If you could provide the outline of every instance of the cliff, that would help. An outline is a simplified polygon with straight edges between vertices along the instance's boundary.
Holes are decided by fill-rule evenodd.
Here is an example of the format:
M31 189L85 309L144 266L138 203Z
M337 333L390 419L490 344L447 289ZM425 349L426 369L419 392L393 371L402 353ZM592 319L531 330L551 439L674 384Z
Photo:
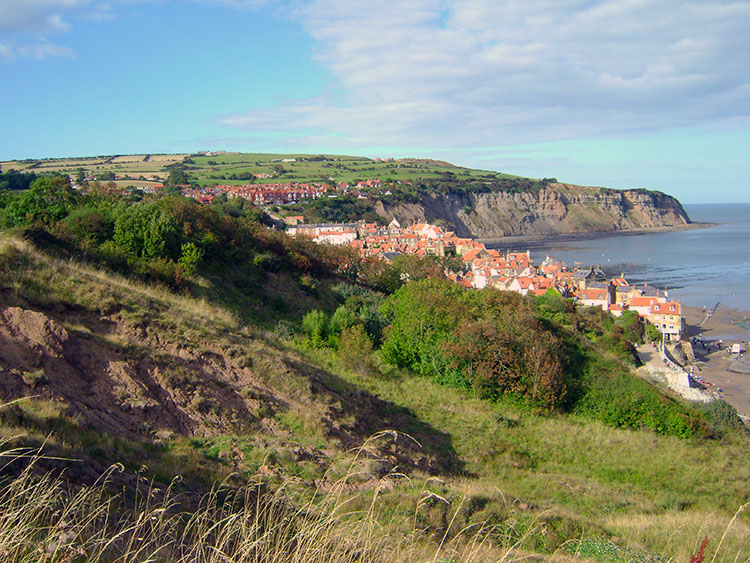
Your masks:
M389 220L395 217L402 224L443 220L459 235L485 239L512 236L543 237L564 234L654 230L679 227L689 224L690 220L679 201L673 197L660 192L643 190L618 190L551 183L539 190L519 192L498 191L485 193L447 194L449 195L426 194L416 203L391 204L379 202L375 209L378 214Z

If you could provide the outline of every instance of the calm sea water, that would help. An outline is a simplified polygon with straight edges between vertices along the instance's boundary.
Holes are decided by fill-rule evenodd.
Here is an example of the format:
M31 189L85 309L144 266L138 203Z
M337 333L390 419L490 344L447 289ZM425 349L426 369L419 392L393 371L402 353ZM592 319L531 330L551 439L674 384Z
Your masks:
M605 272L612 274L623 272L631 284L647 282L652 285L669 290L670 297L677 298L687 305L712 307L718 301L724 306L750 311L750 204L704 204L684 206L693 221L715 223L713 227L676 232L642 235L619 235L569 242L548 241L530 246L535 263L540 263L547 254L563 261L572 268L577 261L583 265L600 265Z

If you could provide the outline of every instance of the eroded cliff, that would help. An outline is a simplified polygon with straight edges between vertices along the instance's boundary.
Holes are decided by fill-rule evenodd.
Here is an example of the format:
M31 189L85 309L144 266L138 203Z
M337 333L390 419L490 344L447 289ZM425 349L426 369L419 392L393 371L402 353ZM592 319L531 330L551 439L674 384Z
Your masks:
M423 195L419 202L392 204L378 202L376 212L389 220L395 218L403 224L441 219L459 235L486 239L513 236L544 237L559 234L576 234L599 232L637 231L681 227L691 222L678 199L660 192L643 190L617 190L551 183L539 191L516 192L498 191L494 192L440 195L435 194Z

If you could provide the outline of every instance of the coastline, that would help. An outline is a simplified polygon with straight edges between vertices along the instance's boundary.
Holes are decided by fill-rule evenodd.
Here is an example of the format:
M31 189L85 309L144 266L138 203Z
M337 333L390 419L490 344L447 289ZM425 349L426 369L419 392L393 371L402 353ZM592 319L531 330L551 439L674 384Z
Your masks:
M687 341L702 334L705 347L696 342L693 351L695 356L692 362L684 364L688 372L692 366L695 374L708 384L708 391L720 397L737 409L746 424L750 425L750 310L744 300L734 300L738 308L722 302L710 318L706 319L706 307L696 306L703 303L709 307L728 295L716 294L709 287L705 287L704 301L693 299L693 306L683 304L682 310L686 325L683 338ZM646 235L705 229L728 224L723 220L716 221L711 216L709 221L697 221L679 226L637 230L555 234L546 236L525 236L506 237L482 240L488 247L500 250L513 249L517 251L546 252L553 256L556 251L570 251L577 248L576 242L598 239L613 239L618 237ZM744 357L739 359L728 351L736 342L741 345ZM657 368L663 365L657 354L649 363ZM744 293L741 286L732 290Z
M744 352L747 353L747 343L750 330L747 325L750 321L750 312L720 306L707 321L703 308L683 306L683 313L685 318L687 338L697 337L702 334L707 347L695 346L695 361L693 365L697 374L711 384L710 390L718 392L720 388L722 398L736 408L746 421L750 418L750 373L729 371L736 362L747 363L742 360L738 360L726 350L734 343L740 343ZM716 345L722 340L721 350Z
M552 233L548 235L527 236L521 235L492 238L477 238L478 241L484 244L489 248L497 248L504 245L524 245L523 250L529 250L533 251L547 246L551 243L559 243L583 241L600 238L607 238L623 236L634 236L694 230L714 227L721 223L695 221L687 224L667 227L656 227L651 229L600 231L591 231L576 233Z

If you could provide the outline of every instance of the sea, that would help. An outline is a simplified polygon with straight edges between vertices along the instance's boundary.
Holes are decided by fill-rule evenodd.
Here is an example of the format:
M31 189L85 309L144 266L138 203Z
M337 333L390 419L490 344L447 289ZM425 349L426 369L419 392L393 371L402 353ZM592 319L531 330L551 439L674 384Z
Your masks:
M642 284L646 282L661 289L667 289L671 298L678 299L685 305L711 308L719 302L722 306L750 312L750 203L737 204L696 204L683 206L693 222L708 224L703 228L649 234L609 235L578 240L551 240L529 243L516 243L511 246L516 250L530 250L535 263L539 263L548 255L565 262L569 267L598 265L610 275L623 273L630 284ZM504 250L505 244L492 245Z

